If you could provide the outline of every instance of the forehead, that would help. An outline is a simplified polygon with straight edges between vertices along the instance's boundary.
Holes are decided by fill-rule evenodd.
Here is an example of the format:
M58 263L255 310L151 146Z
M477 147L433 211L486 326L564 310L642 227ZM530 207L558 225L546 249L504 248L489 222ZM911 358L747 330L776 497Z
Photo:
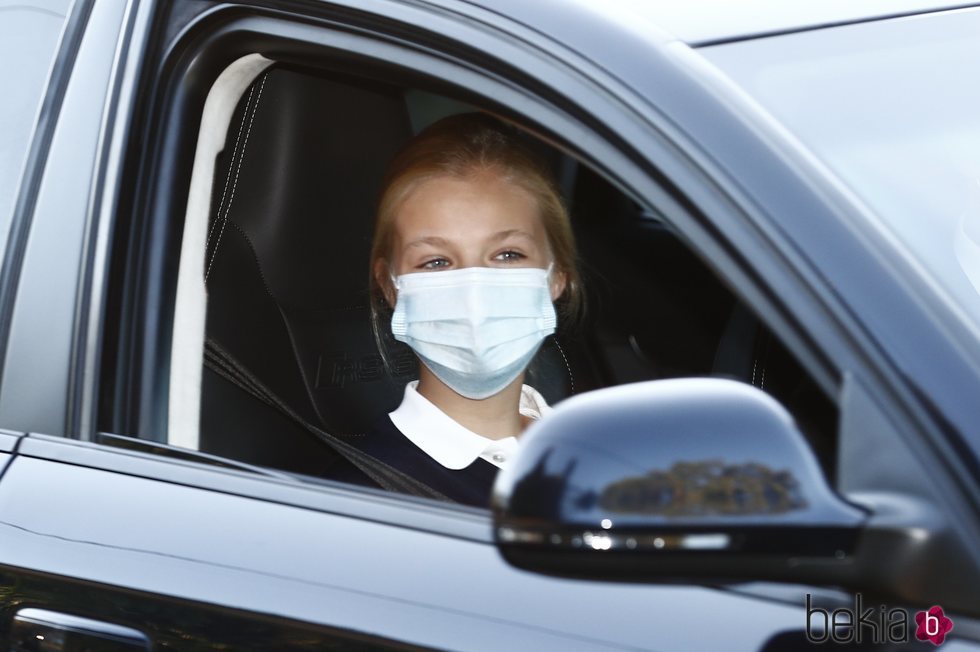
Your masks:
M481 173L464 178L441 176L426 181L410 192L395 212L394 227L399 240L406 242L416 238L433 236L456 240L470 240L508 230L521 230L541 238L545 236L537 200L528 190L493 173Z

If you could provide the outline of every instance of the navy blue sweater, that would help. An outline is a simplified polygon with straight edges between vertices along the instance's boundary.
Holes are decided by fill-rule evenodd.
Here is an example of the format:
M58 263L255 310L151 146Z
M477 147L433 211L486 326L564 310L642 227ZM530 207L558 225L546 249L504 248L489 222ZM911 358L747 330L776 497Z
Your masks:
M479 457L466 468L455 470L444 467L410 441L397 429L387 414L374 424L367 434L349 439L349 443L378 460L420 481L456 502L481 507L489 507L491 490L498 468Z

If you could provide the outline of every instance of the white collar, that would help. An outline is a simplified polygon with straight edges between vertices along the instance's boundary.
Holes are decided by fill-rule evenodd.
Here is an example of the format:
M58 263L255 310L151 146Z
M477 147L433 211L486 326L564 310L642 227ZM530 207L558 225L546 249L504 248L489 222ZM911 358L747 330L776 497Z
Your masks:
M461 425L416 391L418 380L406 384L402 404L388 415L398 430L415 445L444 467L455 470L466 468L479 457L501 468L516 451L518 442L516 437L512 436L496 440L475 433ZM551 411L543 397L529 385L522 385L519 413L530 418L537 419Z

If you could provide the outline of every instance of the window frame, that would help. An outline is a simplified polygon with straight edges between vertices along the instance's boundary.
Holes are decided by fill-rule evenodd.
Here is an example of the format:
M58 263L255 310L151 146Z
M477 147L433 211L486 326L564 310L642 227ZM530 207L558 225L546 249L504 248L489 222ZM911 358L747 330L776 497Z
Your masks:
M158 124L138 170L170 170L144 180L141 211L148 219L133 225L126 259L112 275L143 282L127 288L119 321L107 317L106 322L123 324L116 348L108 358L116 364L111 427L100 424L101 431L135 435L150 441L163 442L169 402L154 400L166 393L171 323L158 324L143 334L152 314L174 315L175 279L164 277L165 261L176 259L183 225L174 223L186 200L202 108L213 79L244 54L276 51L285 62L317 62L328 68L343 65L348 76L356 64L366 77L378 70L399 72L452 87L456 95L468 88L480 106L494 108L506 115L519 115L524 123L552 126L537 133L545 141L590 166L646 208L666 217L692 250L748 305L766 318L766 323L834 403L838 402L838 374L777 295L746 262L746 252L737 250L702 211L683 198L654 163L665 164L686 182L700 184L701 200L750 233L756 225L687 155L664 131L658 131L647 117L605 91L581 71L564 63L558 64L538 51L525 52L527 64L519 59L504 73L456 55L427 50L424 39L410 44L383 31L365 31L337 21L320 21L276 12L236 7L214 9L198 15L171 47L153 106L144 124ZM500 45L502 59L525 49L525 44L486 28L481 45ZM805 288L780 255L762 249L763 243L755 240L755 260L783 267L783 285L791 278ZM142 389L127 396L119 378L138 378ZM156 237L156 252L147 256L144 248L148 237ZM548 88L541 87L542 71L556 72ZM473 27L452 21L463 33ZM182 82L187 76L196 80L193 86Z
M833 400L839 388L837 374L806 336L802 336L765 284L761 285L735 261L730 248L717 240L715 229L680 200L648 160L639 159L636 149L645 149L648 158L682 164L686 157L662 135L641 124L628 125L634 131L641 127L645 148L627 145L628 141L604 128L601 115L575 116L548 97L535 96L528 81L523 88L518 83L450 56L439 57L418 47L396 42L382 33L360 34L334 24L314 25L255 10L228 20L227 15L237 10L216 10L198 18L187 32L203 30L201 22L217 23L217 27L207 39L195 39L193 54L184 53L181 59L193 62L193 70L182 71L200 78L206 69L213 75L242 54L295 47L291 57L300 57L305 50L314 62L331 53L344 65L359 56L366 71L380 61L398 61L397 69L482 94L481 105L501 109L505 114L518 112L528 122L552 125L551 134L564 134L567 143L581 143L576 149L565 145L554 136L541 131L541 138L596 169L643 205L655 204L658 212L667 216L690 247L707 261L721 280L726 278L748 304L771 319L767 324L780 336L819 385ZM147 226L159 223L164 215L175 216L186 199L193 143L184 142L177 157L173 133L196 133L199 125L203 88L194 93L168 93L178 106L161 107L162 126L157 132L166 134L165 157L154 168L163 169L176 163L181 172L166 174L165 181L175 183L179 189L169 201L146 202ZM160 442L165 437L166 408L129 404L130 414L116 412L111 420L112 432L130 432ZM142 402L161 395L167 379L151 377L144 371L152 366L147 362L165 360L171 334L161 327L152 345L132 367L145 369L142 373L129 372L158 388L140 392ZM617 103L567 66L556 69L563 77L551 81L567 98L571 87L604 105L607 115L618 108ZM165 279L154 284L165 292L153 297L159 314L173 315L174 281ZM165 243L172 248L183 225L169 225ZM180 68L174 68L165 84L173 85L182 77ZM541 66L537 53L532 54L536 66L513 66L532 70ZM584 103L564 100L565 105L578 111ZM140 333L120 333L135 342ZM145 193L149 196L163 194L155 188ZM150 182L159 189L163 183L158 179ZM145 313L149 305L136 310Z

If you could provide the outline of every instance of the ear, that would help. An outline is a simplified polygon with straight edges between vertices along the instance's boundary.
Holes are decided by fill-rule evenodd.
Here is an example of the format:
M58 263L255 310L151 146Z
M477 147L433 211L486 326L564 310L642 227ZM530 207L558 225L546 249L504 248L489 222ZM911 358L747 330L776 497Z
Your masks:
M375 283L381 290L385 300L389 307L394 308L396 300L396 291L392 283L390 276L390 266L386 259L380 258L375 261L373 271Z
M551 294L552 302L556 301L564 292L566 288L568 275L565 271L555 271L552 273L551 284Z

